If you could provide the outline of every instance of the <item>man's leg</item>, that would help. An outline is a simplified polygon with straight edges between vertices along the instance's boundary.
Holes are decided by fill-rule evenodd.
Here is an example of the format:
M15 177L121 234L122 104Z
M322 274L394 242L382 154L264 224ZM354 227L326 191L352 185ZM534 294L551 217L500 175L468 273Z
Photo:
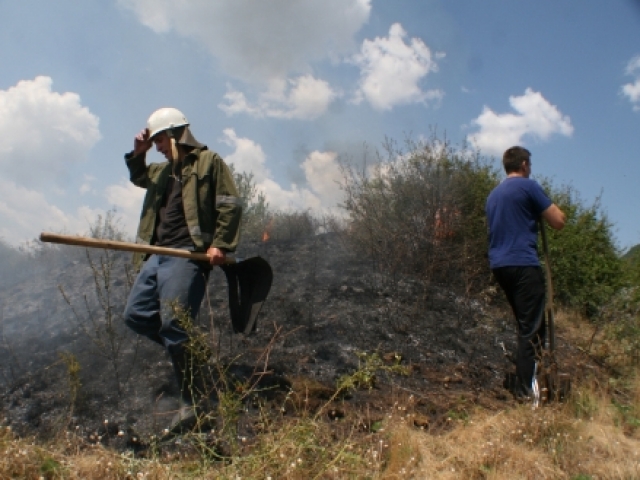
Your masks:
M527 394L530 392L534 377L536 362L536 358L541 355L546 332L544 318L545 286L542 270L538 267L505 267L494 270L494 274L505 293L514 313L518 329L518 347L516 355L516 374L520 383L525 389Z
M156 255L152 255L145 263L137 276L130 292L124 312L124 319L127 326L137 333L146 336L157 343L164 344L159 334L161 325L160 312L160 302L157 290L157 281L158 259Z
M165 256L159 256L158 279L158 291L161 307L161 320L162 324L159 333L164 345L170 354L180 351L183 345L189 338L187 333L181 324L181 317L185 315L193 319L197 316L205 291L209 273L208 267L200 262L196 262L188 259Z
M518 350L516 368L517 374L525 386L531 386L535 372L536 358L541 357L546 331L544 319L545 291L544 277L542 271L539 267L520 267L520 271L517 291L514 296L515 307L518 313L517 318L519 334L518 339Z
M161 256L158 274L158 288L162 310L160 335L172 361L182 400L182 404L169 425L169 430L174 433L190 430L195 427L200 419L199 412L208 411L211 407L208 401L211 381L206 366L208 355L188 345L189 335L182 322L188 318L194 319L198 313L208 280L209 268L201 263L180 258Z

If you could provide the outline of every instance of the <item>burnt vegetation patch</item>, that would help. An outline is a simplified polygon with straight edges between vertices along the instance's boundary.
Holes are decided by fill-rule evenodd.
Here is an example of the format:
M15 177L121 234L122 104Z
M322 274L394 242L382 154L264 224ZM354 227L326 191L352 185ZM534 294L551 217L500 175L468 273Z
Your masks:
M454 148L436 139L422 143L409 142L403 150L390 143L374 160L343 165L346 218L316 217L310 212L275 212L257 192L249 174L235 174L248 205L239 257L261 256L269 262L274 272L273 284L253 335L233 334L229 313L226 279L220 270L213 270L200 314L193 324L213 353L209 363L214 407L201 418L196 432L175 437L163 431L178 407L179 390L174 383L171 363L162 349L129 331L121 319L132 278L129 254L31 243L7 265L22 265L34 274L0 286L0 354L0 404L4 425L20 436L52 439L69 434L86 445L98 444L140 457L184 458L194 454L220 463L252 452L264 438L285 440L315 427L320 442L344 442L359 438L382 438L389 414L410 415L410 428L440 435L467 419L477 407L496 412L516 404L502 384L512 365L504 353L515 350L515 328L507 305L491 279L485 254L484 198L500 178L495 168L475 153ZM623 377L639 352L637 336L627 336L626 350L616 349L614 340L631 331L637 320L631 306L637 299L636 263L625 263L613 243L608 221L597 205L585 207L570 189L548 185L552 197L568 214L566 237L553 237L551 257L563 266L556 273L559 297L569 311L591 311L591 332L583 345L568 341L567 330L559 330L555 354L574 383ZM123 239L112 214L95 221L90 236ZM574 246L576 241L596 244L603 254L595 261ZM612 322L614 312L624 312L625 322ZM589 275L593 280L587 285L575 276Z

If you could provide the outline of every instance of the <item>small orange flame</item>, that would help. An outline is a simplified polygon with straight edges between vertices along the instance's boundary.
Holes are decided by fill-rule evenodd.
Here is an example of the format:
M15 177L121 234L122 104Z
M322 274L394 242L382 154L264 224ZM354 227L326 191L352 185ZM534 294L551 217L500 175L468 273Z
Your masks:
M270 233L269 233L272 227L273 222L273 218L271 218L265 227L265 229L262 236L262 242L267 242L270 238Z
M455 237L456 232L452 224L460 215L459 209L455 209L451 213L445 205L442 209L438 209L435 214L434 235L435 241L437 242L441 240L449 239Z

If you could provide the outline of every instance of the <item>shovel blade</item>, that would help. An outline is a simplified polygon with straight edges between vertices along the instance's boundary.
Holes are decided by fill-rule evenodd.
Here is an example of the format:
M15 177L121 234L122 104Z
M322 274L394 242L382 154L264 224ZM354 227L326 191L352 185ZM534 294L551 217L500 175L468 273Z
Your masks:
M228 284L229 304L232 323L234 333L242 333L248 335L256 330L258 315L270 290L273 278L273 273L271 267L267 261L261 257L252 257L236 263L221 266L226 276Z

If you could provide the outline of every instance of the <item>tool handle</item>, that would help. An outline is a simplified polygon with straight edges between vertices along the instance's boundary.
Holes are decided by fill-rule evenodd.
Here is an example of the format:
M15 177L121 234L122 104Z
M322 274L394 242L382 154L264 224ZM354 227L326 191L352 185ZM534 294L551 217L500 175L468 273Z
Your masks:
M546 284L549 303L553 305L553 301L554 291L553 286L551 269L549 252L547 236L546 229L546 223L542 220L540 220L540 229L543 247L543 251L545 262L545 271L547 278L547 284Z
M549 349L552 354L555 350L555 335L554 306L553 301L554 293L550 260L546 228L546 224L541 217L539 221L545 263L546 285L547 297L545 310L546 310L549 332L548 331L549 343Z
M56 234L48 232L42 232L39 239L44 242L104 249L163 255L191 259L196 261L209 262L209 256L201 252L193 252L186 250L127 242L92 238L79 236ZM233 264L237 262L236 258L232 256L227 256L225 260L225 264Z

